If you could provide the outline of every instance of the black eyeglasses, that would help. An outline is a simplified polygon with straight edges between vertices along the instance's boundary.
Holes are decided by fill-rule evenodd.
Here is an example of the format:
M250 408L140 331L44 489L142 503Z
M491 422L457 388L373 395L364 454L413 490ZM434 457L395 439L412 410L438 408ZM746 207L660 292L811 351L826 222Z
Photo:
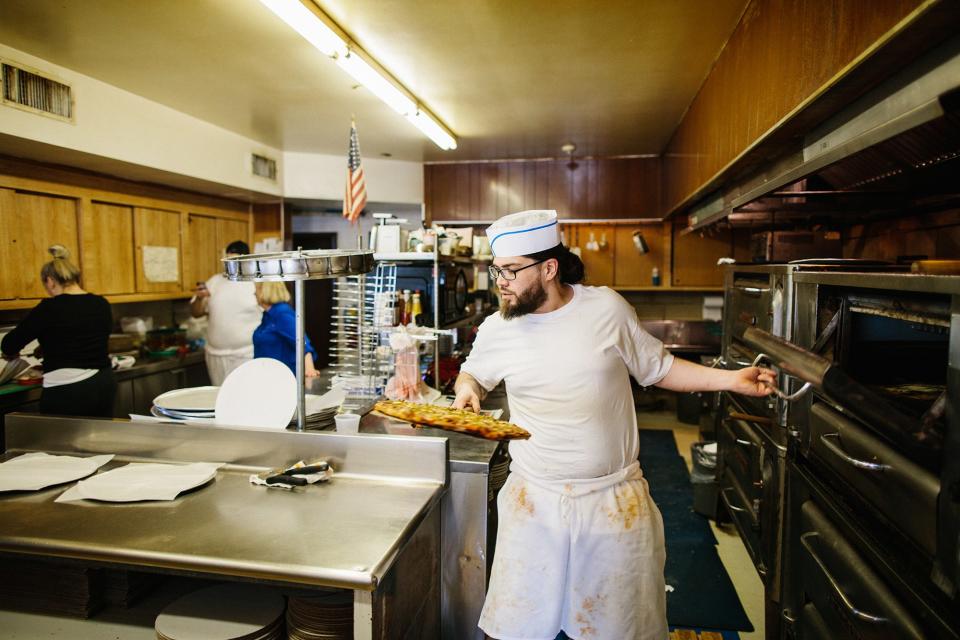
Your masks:
M494 265L488 266L488 272L491 278L495 280L501 277L505 280L512 281L516 279L518 272L541 263L547 259L544 259L516 269L510 269L506 268L502 269Z

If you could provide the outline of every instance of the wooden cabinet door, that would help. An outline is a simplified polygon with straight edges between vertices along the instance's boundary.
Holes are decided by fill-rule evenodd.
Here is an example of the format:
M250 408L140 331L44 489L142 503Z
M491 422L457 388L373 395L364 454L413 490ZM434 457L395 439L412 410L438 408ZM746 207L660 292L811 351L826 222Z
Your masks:
M13 199L14 203L15 243L13 267L18 275L16 286L18 298L41 298L47 295L40 280L40 268L52 258L47 249L54 244L61 244L69 251L71 263L79 264L77 212L77 203L76 199L16 191Z
M16 298L20 290L20 268L16 232L22 227L17 218L15 206L15 191L11 189L0 189L0 300L6 300Z
M217 232L218 219L191 213L188 218L188 225L184 238L184 250L183 255L184 273L183 288L188 291L194 289L197 282L204 282L220 269L219 259L224 247L220 245Z
M248 222L244 221L221 218L217 220L217 229L218 249L216 261L216 271L223 271L222 264L220 260L227 246L234 241L241 240L250 245L250 230Z
M661 276L665 273L664 264L664 233L662 224L647 224L634 226L630 225L616 226L615 231L614 254L614 274L613 285L623 287L652 286L652 269L657 268ZM647 254L640 254L635 247L633 233L640 230L649 249Z
M136 292L136 279L134 263L133 207L93 201L81 210L81 226L83 287L88 291L102 295L129 294Z
M134 233L136 249L136 283L138 292L145 293L177 292L181 290L181 265L180 212L137 207L134 210Z
M732 256L733 249L729 230L717 230L707 233L702 237L696 232L680 235L678 226L673 229L673 286L723 286L723 272L721 267L717 265L717 260L722 257Z

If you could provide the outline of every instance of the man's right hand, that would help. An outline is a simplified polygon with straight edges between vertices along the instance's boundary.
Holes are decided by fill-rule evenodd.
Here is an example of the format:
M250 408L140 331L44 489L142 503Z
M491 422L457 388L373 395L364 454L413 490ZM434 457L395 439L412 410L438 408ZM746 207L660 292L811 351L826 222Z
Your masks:
M455 397L451 407L459 409L466 409L479 413L481 397L480 386L473 377L465 373L460 373L454 386L455 392Z

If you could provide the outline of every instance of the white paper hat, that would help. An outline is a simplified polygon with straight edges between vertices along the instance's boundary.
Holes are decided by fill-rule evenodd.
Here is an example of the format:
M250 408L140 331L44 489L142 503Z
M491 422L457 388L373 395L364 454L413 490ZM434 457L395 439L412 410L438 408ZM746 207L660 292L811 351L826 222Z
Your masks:
M493 257L508 257L528 255L552 248L562 243L555 210L529 210L504 216L494 222L486 231Z

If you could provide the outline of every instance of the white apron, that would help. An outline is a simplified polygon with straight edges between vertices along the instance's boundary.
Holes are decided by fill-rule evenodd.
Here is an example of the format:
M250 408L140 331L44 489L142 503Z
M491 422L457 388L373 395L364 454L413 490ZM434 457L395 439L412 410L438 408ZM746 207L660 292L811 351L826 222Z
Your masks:
M498 533L489 589L479 625L488 635L499 640L553 640L561 629L574 640L664 640L668 637L664 577L665 550L662 517L651 497L637 462L609 476L593 479L543 482L512 472L498 495Z

